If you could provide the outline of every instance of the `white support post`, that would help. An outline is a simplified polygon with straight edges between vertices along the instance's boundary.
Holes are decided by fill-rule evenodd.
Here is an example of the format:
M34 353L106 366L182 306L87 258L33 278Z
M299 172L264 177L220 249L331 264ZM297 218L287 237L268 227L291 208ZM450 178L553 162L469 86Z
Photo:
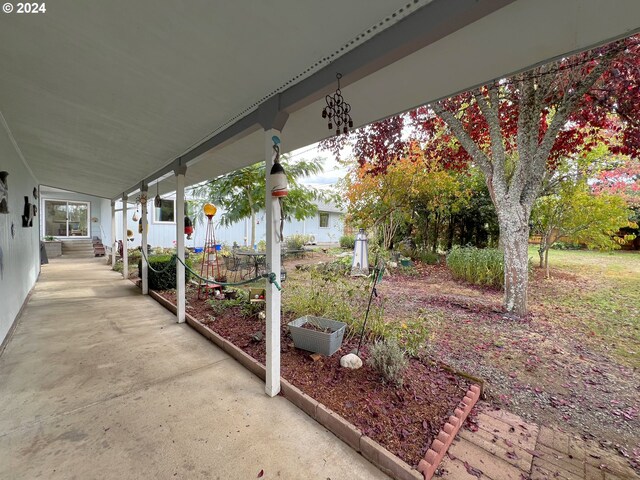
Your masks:
M278 199L271 195L273 184L270 173L273 163L273 142L271 138L275 135L280 136L280 131L273 129L265 130L266 196L265 200L266 220L266 269L267 273L275 272L278 283L280 281L281 259L281 247L279 237L280 209ZM266 379L265 392L272 398L280 392L280 366L281 294L275 285L266 281Z
M185 268L181 261L184 262L185 258L184 214L184 198L185 182L186 166L180 166L175 170L176 180L176 200L175 204L176 236L177 256L176 265L177 323L185 323L186 300L185 295L186 291L185 280Z
M116 220L115 201L112 201L111 204L111 262L112 268L114 267L116 262L117 248L117 241L116 237L117 235Z
M148 241L148 205L147 201L148 193L148 185L143 184L141 190L141 218L142 224L141 245L142 257L141 261L142 271L142 295L148 295L149 291L148 272L148 264L146 259L149 253L147 249Z
M123 252L122 256L123 270L123 279L128 279L128 248L127 225L128 220L127 217L127 208L128 198L126 194L123 194L122 199L122 234Z

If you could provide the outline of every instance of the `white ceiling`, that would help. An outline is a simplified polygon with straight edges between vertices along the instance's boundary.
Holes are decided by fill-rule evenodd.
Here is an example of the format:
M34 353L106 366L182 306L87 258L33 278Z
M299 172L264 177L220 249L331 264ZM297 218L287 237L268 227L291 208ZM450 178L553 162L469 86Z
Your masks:
M0 109L18 145L41 184L113 198L171 162L231 119L244 117L259 102L284 85L295 85L332 61L330 54L349 44L341 54L373 37L368 35L350 45L350 41L374 24L381 29L393 26L394 19L380 27L379 21L414 13L430 1L352 0L245 2L203 1L85 1L61 0L48 5L46 15L0 15ZM640 0L518 0L393 62L382 62L350 79L342 94L352 104L355 123L362 125L544 61L635 32L640 26ZM191 161L187 173L188 183L194 183L263 159L264 137L258 124L251 124L229 141ZM316 93L288 108L289 117L282 134L284 149L288 151L318 141L329 133L320 114L324 101ZM435 0L432 4L463 5L475 3L463 0ZM501 3L496 0L475 0L476 4ZM171 190L173 185L165 181L162 190Z

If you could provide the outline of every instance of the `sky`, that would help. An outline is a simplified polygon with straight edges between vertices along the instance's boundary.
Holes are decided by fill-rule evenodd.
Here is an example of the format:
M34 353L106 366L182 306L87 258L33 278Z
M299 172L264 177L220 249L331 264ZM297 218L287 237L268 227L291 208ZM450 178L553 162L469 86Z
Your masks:
M348 169L338 163L330 152L318 149L318 144L313 144L291 152L291 157L297 159L302 158L308 160L318 157L323 159L322 164L324 168L323 173L302 180L301 183L319 189L327 189L332 187L339 180L345 177Z

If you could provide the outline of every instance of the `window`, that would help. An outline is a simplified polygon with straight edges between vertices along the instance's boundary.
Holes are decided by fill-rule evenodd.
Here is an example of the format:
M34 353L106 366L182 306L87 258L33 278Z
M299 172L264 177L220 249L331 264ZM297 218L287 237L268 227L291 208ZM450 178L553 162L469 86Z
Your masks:
M160 208L154 206L154 219L155 223L175 223L175 199L162 199Z
M319 215L319 227L322 228L328 228L329 224L329 213L324 212L320 212Z

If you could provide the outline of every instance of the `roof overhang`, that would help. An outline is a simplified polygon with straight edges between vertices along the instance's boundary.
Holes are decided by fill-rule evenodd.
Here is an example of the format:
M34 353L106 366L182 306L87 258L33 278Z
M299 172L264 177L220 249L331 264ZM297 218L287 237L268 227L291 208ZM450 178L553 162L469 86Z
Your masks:
M564 55L635 33L639 29L640 3L636 0L424 0L415 1L369 0L305 2L282 0L276 8L265 2L253 2L251 8L239 2L193 2L179 9L174 2L75 2L68 0L49 5L46 15L1 15L0 58L5 67L0 73L0 104L5 124L41 184L113 198L135 191L143 183L170 176L178 164L188 165L187 184L193 184L264 159L264 129L286 119L281 137L286 152L315 142L331 134L320 115L326 94L335 89L335 73L343 73L342 91L357 125L363 125ZM167 184L161 191L175 189Z

